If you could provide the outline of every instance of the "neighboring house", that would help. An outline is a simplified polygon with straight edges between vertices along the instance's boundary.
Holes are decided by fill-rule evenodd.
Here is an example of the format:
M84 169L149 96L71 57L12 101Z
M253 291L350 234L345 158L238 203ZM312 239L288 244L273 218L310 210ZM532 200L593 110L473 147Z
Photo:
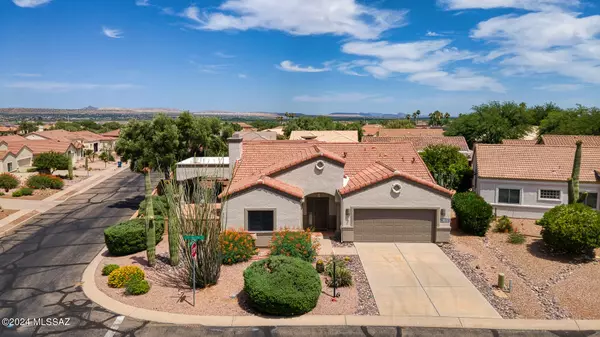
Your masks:
M363 133L363 137L368 136L377 136L379 131L382 127L381 125L377 124L367 124L362 127Z
M12 172L17 171L21 168L26 168L31 167L33 158L33 152L27 146L23 146L19 149L15 151L15 148L10 149L7 143L3 141L0 141L0 159L1 163L0 166L1 172Z
M194 178L200 178L198 177L220 180L227 180L230 178L229 161L229 157L191 157L176 164L176 177L177 181L182 181Z
M265 131L274 132L279 136L284 136L285 134L283 128L283 126L279 126L274 128L263 130Z
M83 155L81 147L69 142L62 142L49 139L41 140L33 140L17 135L12 136L4 136L0 137L0 151L9 151L13 153L19 153L24 146L32 153L28 155L26 153L18 159L23 161L18 167L31 166L33 159L38 155L45 152L55 152L67 155L72 154L73 162L74 163L83 157Z
M239 131L234 133L235 138L236 137L241 137L244 141L267 140L276 140L277 138L277 133L272 131Z
M502 139L502 144L507 145L536 145L537 143L537 139L530 140L520 139L504 139L503 141Z
M473 163L474 175L474 190L494 207L497 216L505 215L518 218L540 219L545 212L559 204L564 204L568 202L568 188L567 181L571 176L575 151L575 147L539 145L504 145L476 144ZM599 174L600 170L600 148L587 147L582 149L582 159L580 175L580 192L589 192L585 203L598 210L598 194L600 190Z
M380 137L366 136L368 137L363 137L362 142L367 143L393 143L410 142L417 151L420 152L424 150L427 146L434 145L441 145L439 144L455 146L459 148L459 152L465 155L470 161L472 156L472 152L469 148L467 142L463 136L440 137L420 136L389 137Z
M434 128L424 129L420 128L406 129L394 129L380 128L378 135L380 137L393 137L416 136L422 136L441 137L443 136L444 130L440 128Z
M84 150L91 150L96 153L105 148L107 148L112 145L113 140L105 137L99 134L96 134L90 131L80 131L72 132L64 130L51 130L47 131L30 133L24 137L31 140L53 140L59 142L78 144L81 144Z
M115 149L115 146L120 134L120 129L116 129L118 130L114 130L104 133L100 134L104 137L103 143L103 147L106 148L113 150Z
M343 143L346 142L358 142L358 130L347 130L341 131L337 130L319 131L302 131L298 130L296 131L292 131L289 138L291 140L313 140L321 142Z
M256 128L255 128L251 125L244 122L238 122L235 124L237 124L243 129L241 130L246 132L250 131L256 131Z
M222 221L225 228L241 228L257 234L257 245L265 246L270 239L273 231L285 228L300 230L310 228L320 231L340 231L342 241L401 242L445 242L449 239L451 199L453 192L437 185L421 158L410 143L393 144L383 143L334 143L307 141L264 141L244 142L238 138L229 138L230 165L236 167L228 189L220 195L223 203Z
M0 135L15 135L17 134L19 130L18 127L8 126L0 126Z
M574 135L544 135L541 137L543 145L558 146L575 146L577 141L582 140L582 147L600 147L600 136Z

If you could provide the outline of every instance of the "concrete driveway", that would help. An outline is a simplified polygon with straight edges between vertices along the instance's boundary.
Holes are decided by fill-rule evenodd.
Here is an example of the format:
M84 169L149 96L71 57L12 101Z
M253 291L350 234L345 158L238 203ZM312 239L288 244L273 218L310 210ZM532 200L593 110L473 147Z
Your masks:
M426 243L354 243L361 260L381 315L400 316L434 316L488 318L502 318L498 313L437 245Z

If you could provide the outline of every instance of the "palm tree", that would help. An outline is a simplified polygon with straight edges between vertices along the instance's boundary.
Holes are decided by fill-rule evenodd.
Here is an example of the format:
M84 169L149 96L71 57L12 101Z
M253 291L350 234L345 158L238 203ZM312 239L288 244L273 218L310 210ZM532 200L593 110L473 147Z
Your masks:
M281 125L283 121L283 117L281 116L277 116L276 119L279 123Z
M411 117L408 113L406 116L406 118L410 123Z
M419 116L420 118L421 111L419 110L416 111L417 119L418 121ZM416 124L417 124L417 120L415 123Z
M450 115L447 111L444 115L444 123L442 124L448 124L451 116Z

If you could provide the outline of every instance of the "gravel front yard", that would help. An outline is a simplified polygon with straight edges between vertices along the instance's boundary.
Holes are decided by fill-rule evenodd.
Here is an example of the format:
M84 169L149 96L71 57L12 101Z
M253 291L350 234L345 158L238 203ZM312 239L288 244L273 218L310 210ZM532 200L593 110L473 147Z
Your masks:
M508 234L496 233L490 230L485 238L464 235L458 232L453 232L450 243L442 246L443 250L476 286L504 318L557 319L569 318L582 319L600 319L600 302L596 296L600 291L600 262L577 257L556 256L547 251L540 235L541 228L532 220L513 219L513 226L526 235L526 242L518 246L507 242ZM497 282L498 273L504 273L507 281L512 280L513 288L506 298L497 297L492 293Z
M157 246L157 265L153 268L146 266L146 251L127 256L119 257L106 256L100 264L95 274L97 287L109 296L119 301L134 306L154 310L176 313L202 315L250 315L254 314L243 291L243 270L253 262L251 261L230 266L222 265L221 274L217 285L196 292L196 307L192 306L192 290L182 281L185 277L185 270L181 267L171 267L168 263L168 242L166 235ZM348 265L352 272L354 280L354 286L345 288L338 288L341 296L332 302L332 288L325 286L325 277L321 276L323 289L317 305L308 315L379 315L378 311L365 274L358 256L351 256ZM124 289L115 289L107 286L107 277L101 275L101 270L104 265L112 263L120 265L136 265L141 267L146 274L146 278L151 284L151 289L149 293L141 296L128 296L124 294Z

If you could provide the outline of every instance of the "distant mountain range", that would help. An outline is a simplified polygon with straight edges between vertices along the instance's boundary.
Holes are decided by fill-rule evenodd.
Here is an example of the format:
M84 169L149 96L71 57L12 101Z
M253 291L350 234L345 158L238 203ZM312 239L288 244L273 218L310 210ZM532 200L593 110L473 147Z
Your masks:
M330 114L327 116L336 117L343 117L366 118L375 118L390 119L405 118L407 114L401 113L391 114L371 112L361 112L357 113L343 112L335 112Z

